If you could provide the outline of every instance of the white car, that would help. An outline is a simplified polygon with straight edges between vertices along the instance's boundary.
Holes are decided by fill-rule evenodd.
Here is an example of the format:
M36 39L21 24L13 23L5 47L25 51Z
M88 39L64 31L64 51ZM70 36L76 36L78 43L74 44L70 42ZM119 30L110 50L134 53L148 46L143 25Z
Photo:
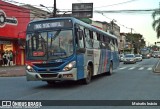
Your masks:
M134 54L126 54L124 57L124 61L123 59L124 64L130 63L134 63L132 64L136 63L136 58Z
M138 54L136 54L135 57L136 57L136 61L142 61L142 55Z

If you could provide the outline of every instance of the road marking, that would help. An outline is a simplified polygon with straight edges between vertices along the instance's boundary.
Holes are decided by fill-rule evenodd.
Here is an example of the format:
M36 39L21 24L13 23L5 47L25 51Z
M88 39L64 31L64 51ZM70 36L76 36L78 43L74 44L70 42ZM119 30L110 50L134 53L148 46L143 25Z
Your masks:
M137 70L143 70L145 68L143 67L142 67Z
M160 64L160 59L158 63L156 66L156 68L158 68L158 64Z
M135 67L131 67L131 68L128 69L131 70L135 69Z
M148 68L147 70L152 70L152 68Z
M122 67L118 69L124 69L128 67Z

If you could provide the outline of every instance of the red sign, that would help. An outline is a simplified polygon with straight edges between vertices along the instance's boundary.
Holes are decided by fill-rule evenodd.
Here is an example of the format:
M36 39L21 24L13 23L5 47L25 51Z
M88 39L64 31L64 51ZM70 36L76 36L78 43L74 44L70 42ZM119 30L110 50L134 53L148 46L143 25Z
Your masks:
M33 56L44 56L44 52L40 51L35 51L34 53L33 51Z
M0 36L10 38L25 38L25 35L18 35L21 33L25 31L26 31L27 26L30 21L30 11L28 9L18 6L8 3L4 2L0 0L1 7L0 10Z

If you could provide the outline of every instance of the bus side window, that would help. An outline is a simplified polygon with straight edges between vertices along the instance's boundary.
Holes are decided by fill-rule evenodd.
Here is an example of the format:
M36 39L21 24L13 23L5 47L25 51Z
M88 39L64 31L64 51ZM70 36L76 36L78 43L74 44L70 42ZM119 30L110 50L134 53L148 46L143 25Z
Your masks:
M98 40L97 39L97 33L95 32L93 32L93 41L94 39L93 44L93 48L98 49L100 48L100 45Z
M114 40L115 46L115 51L118 51L118 43L116 39Z
M111 51L115 51L114 42L114 40L112 39L110 39L110 45Z
M84 44L84 34L82 29L77 25L76 26L76 43L79 48L84 48L85 47Z
M99 39L100 37L100 47L101 49L105 49L105 44L103 39L103 35L101 33Z
M89 30L85 28L85 36L86 48L93 48L93 44L91 39L90 32Z
M109 37L108 36L104 36L104 40L106 48L106 49L110 50L109 41Z

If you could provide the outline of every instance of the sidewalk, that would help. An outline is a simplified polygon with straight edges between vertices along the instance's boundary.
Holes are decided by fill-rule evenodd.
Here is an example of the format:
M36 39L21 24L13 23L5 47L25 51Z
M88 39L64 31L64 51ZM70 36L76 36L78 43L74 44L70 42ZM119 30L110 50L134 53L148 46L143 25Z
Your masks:
M156 64L153 68L153 71L156 73L160 73L160 57L158 61Z
M5 66L7 67L3 66L0 66L0 77L12 77L21 76L25 76L25 66Z

